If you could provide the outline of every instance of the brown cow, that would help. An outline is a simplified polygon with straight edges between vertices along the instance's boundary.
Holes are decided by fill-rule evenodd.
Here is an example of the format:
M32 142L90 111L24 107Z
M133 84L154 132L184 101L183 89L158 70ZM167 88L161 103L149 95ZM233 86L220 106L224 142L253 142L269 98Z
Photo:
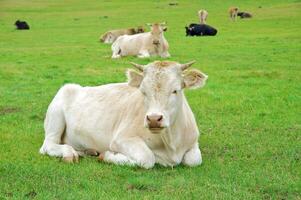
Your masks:
M239 8L238 10L238 7L231 7L230 9L229 7L229 12L230 18L232 21L236 21L237 16Z

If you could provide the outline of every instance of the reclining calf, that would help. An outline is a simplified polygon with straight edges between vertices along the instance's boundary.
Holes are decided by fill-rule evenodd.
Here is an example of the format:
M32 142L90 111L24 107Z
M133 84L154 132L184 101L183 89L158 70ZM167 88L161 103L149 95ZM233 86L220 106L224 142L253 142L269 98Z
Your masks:
M181 64L169 61L157 61L144 66L132 63L139 71L127 70L128 82L111 84L94 87L83 87L73 84L67 84L60 89L49 106L44 124L45 130L45 140L40 150L40 154L47 154L51 156L63 157L66 161L72 162L78 160L79 155L83 155L87 152L102 152L100 157L106 162L118 164L136 165L146 168L152 168L156 162L164 166L172 166L182 163L189 166L201 165L202 159L198 143L199 133L195 119L183 92L183 88L199 88L205 84L207 76L198 70L185 71L194 63Z

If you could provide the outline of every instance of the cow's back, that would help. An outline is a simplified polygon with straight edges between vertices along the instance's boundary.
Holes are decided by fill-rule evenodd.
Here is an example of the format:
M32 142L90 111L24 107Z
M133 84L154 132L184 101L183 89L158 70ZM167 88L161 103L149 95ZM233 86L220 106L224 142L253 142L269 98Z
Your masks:
M133 28L128 28L130 29L122 29L110 31L117 37L124 35L131 35L135 33Z
M193 26L192 25L193 29L192 34L195 35L202 35L200 36L205 35L203 36L209 35L213 36L216 35L217 31L216 29L206 24L197 24Z
M122 56L129 55L137 55L141 49L142 48L146 45L145 44L149 42L150 33L148 32L146 33L141 33L133 35L125 35L118 37L118 39L114 42L113 46L118 46L121 52L120 52Z

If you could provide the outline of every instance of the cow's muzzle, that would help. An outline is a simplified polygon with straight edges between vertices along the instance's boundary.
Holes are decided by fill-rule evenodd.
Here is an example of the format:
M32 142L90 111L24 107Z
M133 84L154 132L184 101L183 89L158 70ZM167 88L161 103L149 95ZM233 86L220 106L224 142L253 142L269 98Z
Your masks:
M147 115L146 118L147 125L150 130L156 132L161 130L165 127L161 126L163 125L163 115L153 114L149 115Z

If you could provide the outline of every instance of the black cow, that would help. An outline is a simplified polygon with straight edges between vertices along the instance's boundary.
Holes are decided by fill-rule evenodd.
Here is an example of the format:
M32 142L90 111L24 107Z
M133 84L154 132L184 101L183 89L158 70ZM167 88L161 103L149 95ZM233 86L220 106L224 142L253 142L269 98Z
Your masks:
M249 13L245 12L238 12L238 14L236 15L240 16L241 20L243 18L250 18L253 16Z
M17 29L20 30L29 30L30 28L28 24L26 23L28 22L17 20L15 23Z
M186 31L186 36L215 36L217 34L217 30L214 28L206 24L190 24L188 28L187 26L185 27Z

